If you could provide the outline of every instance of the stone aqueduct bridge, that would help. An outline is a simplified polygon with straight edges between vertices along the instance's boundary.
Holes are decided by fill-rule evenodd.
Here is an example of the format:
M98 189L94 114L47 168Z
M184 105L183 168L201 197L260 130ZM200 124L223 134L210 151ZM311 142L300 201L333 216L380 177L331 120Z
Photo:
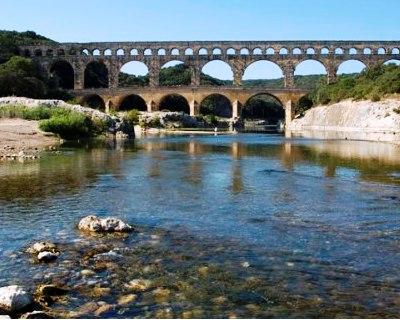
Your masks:
M22 55L34 57L50 74L55 63L61 60L70 64L73 73L75 94L82 99L95 94L102 98L107 108L117 108L126 96L136 94L145 100L148 111L157 110L163 96L171 94L179 94L187 99L192 116L197 113L199 104L206 96L216 93L224 95L231 101L233 117L239 117L241 108L250 97L262 93L267 93L276 97L286 110L286 122L290 122L292 118L292 104L307 92L295 88L294 73L296 66L306 60L317 60L325 67L328 82L334 82L339 65L348 60L357 60L362 62L369 68L393 59L400 59L400 41L195 41L183 42L172 41L170 42L108 42L86 43L66 43L37 46L26 46L20 48ZM244 72L249 65L260 60L272 61L281 68L284 79L284 89L272 89L260 87L249 88L241 86ZM200 85L200 76L202 68L211 60L222 60L229 65L233 73L233 85L221 87L205 87ZM178 87L159 87L159 71L166 62L180 60L191 69L191 85ZM131 61L141 61L149 68L149 87L118 88L118 77L122 66ZM85 82L85 71L88 65L95 62L103 63L108 71L108 88L89 88Z

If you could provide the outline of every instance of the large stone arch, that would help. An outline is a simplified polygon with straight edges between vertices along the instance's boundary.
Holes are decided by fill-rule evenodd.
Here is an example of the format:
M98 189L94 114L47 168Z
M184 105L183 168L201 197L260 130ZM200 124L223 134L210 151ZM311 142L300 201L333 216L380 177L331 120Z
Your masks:
M267 120L271 124L276 124L279 120L283 121L285 118L285 106L281 99L275 95L268 92L261 91L255 94L250 95L243 104L240 109L240 115L243 120L249 119L254 120Z
M120 111L130 111L128 110L136 109L140 111L147 111L147 104L144 98L138 94L129 94L120 98L117 105L116 104L116 109Z
M305 58L300 60L295 64L294 68L295 86L298 87L302 87L311 88L306 84L301 85L301 79L297 76L316 76L314 81L318 81L319 77L323 77L328 83L328 75L330 72L329 68L322 59L311 57L313 58ZM316 65L323 70L316 71ZM312 72L307 69L313 70ZM306 70L300 70L305 69Z
M54 78L57 83L58 86L63 89L70 90L74 89L74 78L75 74L73 66L67 61L63 59L59 59L50 64L49 72L52 78Z
M212 93L207 95L201 99L199 106L199 113L205 115L213 115L225 118L232 118L233 112L232 103L231 99L222 93Z
M228 59L225 59L225 57L221 55L216 59L206 60L202 60L198 63L197 67L201 73L203 73L204 67L212 63L221 62L227 65L230 69L232 73L232 78L233 80L234 72L234 67L233 62Z
M86 65L84 73L84 88L108 88L109 84L109 71L106 64L101 60L93 60Z
M141 86L149 86L149 67L146 60L136 59L127 59L122 61L116 66L118 69L118 87Z
M104 99L99 95L97 94L89 94L85 96L84 96L79 99L80 103L84 106L100 110L101 111L105 111L106 107Z
M262 57L256 57L256 58L249 60L244 66L242 79L246 81L247 80L253 80L258 79L267 80L278 79L282 79L282 83L281 86L283 87L284 84L283 79L285 75L283 66L276 61L270 59L266 59ZM256 72L251 68L257 68L257 65L259 65L259 69L268 71L268 76L264 76L260 70L256 71L260 73L257 77L253 78L248 74L252 72Z
M163 110L173 111L182 112L180 111L187 113L188 115L192 112L190 112L190 107L188 99L184 96L180 94L174 93L169 93L164 95L163 95L160 99L158 103L158 110L162 111Z
M353 73L357 73L357 71L355 72L346 72L347 70L346 68L345 71L341 70L341 68L343 68L350 63L355 63L359 65L360 67L360 63L364 65L363 69L358 72L360 72L368 68L368 62L361 59L356 59L348 58L350 59L345 59L341 61L338 62L336 66L336 72L338 75L342 74Z
M181 59L177 56L174 56L169 59L164 59L160 62L159 85L164 86L173 86L190 85L192 82L192 72L189 64L187 59ZM175 79L175 81L171 81L171 75L173 75L172 79Z

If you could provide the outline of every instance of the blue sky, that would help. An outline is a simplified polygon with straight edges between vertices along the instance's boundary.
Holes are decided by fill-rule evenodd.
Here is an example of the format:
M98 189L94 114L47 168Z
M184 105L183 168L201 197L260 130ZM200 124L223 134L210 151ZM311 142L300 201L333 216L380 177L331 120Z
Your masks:
M48 0L1 0L0 21L0 29L23 31L31 30L61 42L118 41L195 40L312 40L322 39L343 40L400 40L399 16L400 8L400 0L231 0L130 0L79 0L58 1ZM262 70L253 71L258 75Z

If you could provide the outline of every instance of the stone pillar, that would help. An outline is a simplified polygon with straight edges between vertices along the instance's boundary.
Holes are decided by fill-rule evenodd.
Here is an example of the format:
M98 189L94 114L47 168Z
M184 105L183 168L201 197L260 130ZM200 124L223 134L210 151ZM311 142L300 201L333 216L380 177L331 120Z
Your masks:
M291 136L291 123L294 117L294 109L293 105L292 100L288 100L285 105L285 137L290 138Z
M336 71L337 73L337 69L334 65L330 65L326 67L327 73L327 83L330 84L335 82L337 77Z
M284 87L287 88L291 88L295 87L294 68L292 65L288 65L283 68L284 78Z
M193 99L189 101L190 112L190 116L194 116L199 114L198 105L197 101L194 99Z
M244 71L244 65L242 61L240 60L236 61L235 61L232 68L234 80L233 78L233 85L236 86L241 86L242 84L242 79Z
M238 100L234 100L236 101L233 101L232 106L232 119L236 119L240 117L240 109L241 105L239 101Z
M77 90L84 89L84 77L85 65L77 63L73 65L74 73L74 90Z
M148 101L147 102L147 112L151 112L155 111L155 102L152 100Z
M199 86L201 81L200 76L201 73L200 70L199 66L193 65L190 66L191 74L191 85L194 86Z
M159 80L160 66L158 61L154 60L150 63L149 72L149 83L150 87L155 87L159 86Z
M118 65L110 64L108 68L109 70L109 83L108 87L113 89L118 88L119 84L119 67Z

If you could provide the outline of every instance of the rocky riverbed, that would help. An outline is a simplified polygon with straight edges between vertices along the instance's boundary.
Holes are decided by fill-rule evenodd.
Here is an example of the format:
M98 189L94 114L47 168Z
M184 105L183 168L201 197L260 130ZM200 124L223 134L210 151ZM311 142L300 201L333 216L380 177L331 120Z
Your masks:
M0 160L19 160L34 159L39 157L41 151L48 150L56 150L61 140L54 135L42 132L39 128L37 121L30 121L19 119L0 119Z

